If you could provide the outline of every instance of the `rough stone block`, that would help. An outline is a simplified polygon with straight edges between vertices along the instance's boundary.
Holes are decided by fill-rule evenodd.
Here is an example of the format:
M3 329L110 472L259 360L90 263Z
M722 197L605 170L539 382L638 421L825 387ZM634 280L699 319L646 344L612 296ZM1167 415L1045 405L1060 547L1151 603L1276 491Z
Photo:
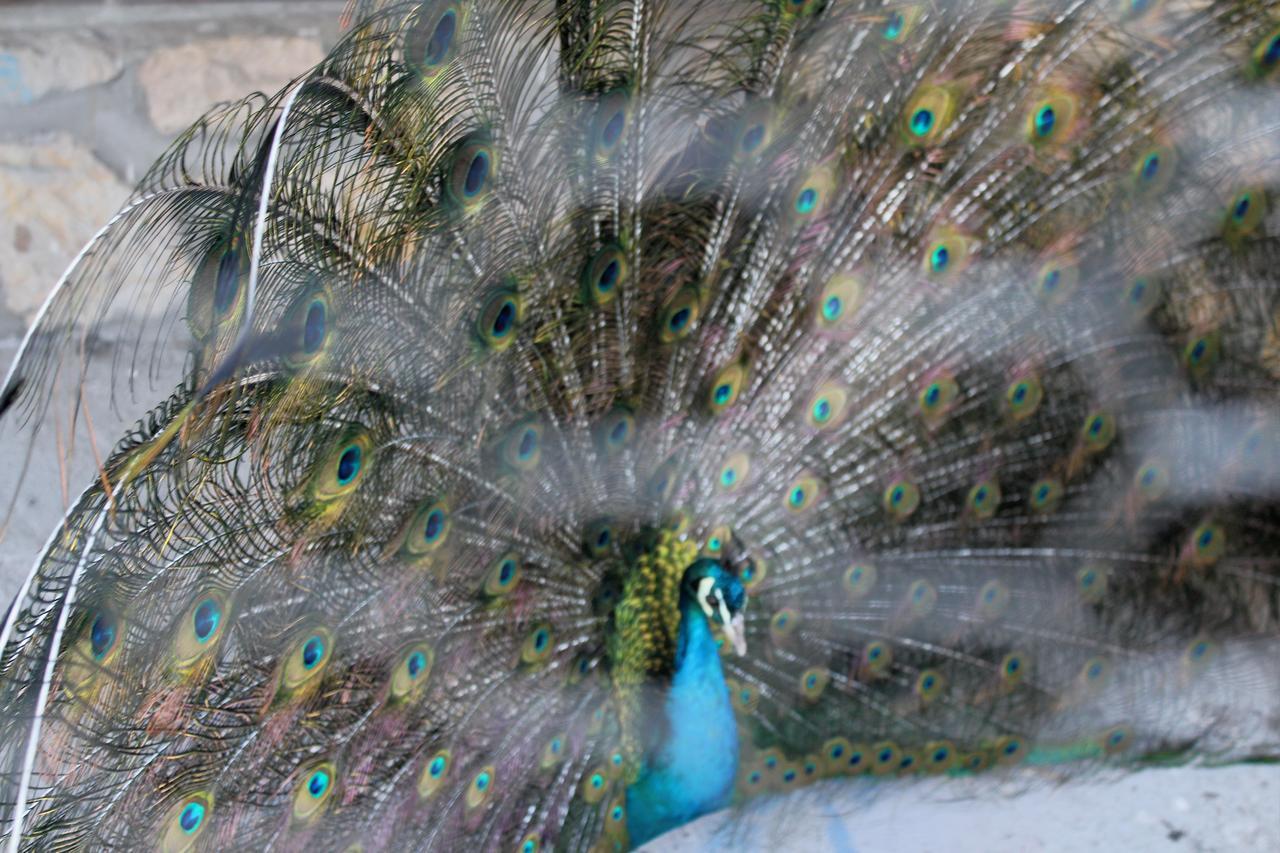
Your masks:
M113 78L123 70L123 60L108 44L90 32L34 31L0 32L0 105L17 105L33 102L54 91L68 91L91 87Z
M217 102L239 99L255 90L273 94L293 78L306 71L324 57L324 49L318 40L294 37L236 36L202 41L157 50L139 66L138 77L147 97L151 119L158 130L172 132L186 128Z
M129 195L129 188L118 180L91 152L68 136L60 134L25 143L0 143L0 297L5 307L29 322L64 270L86 242L120 207Z

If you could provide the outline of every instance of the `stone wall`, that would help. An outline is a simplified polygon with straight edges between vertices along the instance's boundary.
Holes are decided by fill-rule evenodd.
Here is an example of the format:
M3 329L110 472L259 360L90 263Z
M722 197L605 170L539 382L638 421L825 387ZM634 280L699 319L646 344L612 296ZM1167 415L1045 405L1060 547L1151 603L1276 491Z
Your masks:
M132 2L117 0L78 3L46 2L8 4L0 12L0 362L8 362L20 336L53 285L88 238L118 210L132 188L175 135L215 103L239 98L254 91L274 92L318 61L337 38L345 0L302 2Z

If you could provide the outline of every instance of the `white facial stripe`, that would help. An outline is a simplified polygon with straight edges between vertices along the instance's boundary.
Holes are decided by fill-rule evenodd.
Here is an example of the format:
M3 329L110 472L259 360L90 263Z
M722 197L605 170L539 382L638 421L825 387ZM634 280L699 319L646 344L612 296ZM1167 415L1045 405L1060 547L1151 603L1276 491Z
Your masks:
M697 590L697 600L705 615L709 618L713 615L711 609L706 600L715 585L715 580L711 577L704 577L699 582Z
M731 619L723 596L717 597L718 608L722 621L722 625L726 626L730 625Z

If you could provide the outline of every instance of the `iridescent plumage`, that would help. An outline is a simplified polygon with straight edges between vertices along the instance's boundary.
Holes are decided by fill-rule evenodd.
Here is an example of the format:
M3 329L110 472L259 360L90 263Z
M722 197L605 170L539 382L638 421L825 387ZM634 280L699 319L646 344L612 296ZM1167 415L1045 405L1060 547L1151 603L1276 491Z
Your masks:
M351 31L324 62L280 95L225 106L184 134L58 285L5 383L0 431L11 448L114 429L121 442L92 465L4 623L0 692L6 832L22 848L555 849L623 848L660 830L709 809L831 777L992 772L1023 762L1062 764L1068 772L1155 762L1277 757L1273 658L1280 649L1280 345L1275 207L1280 6L1272 2L753 2L435 0L359 4ZM83 392L101 368L90 342L111 335L112 410L94 409ZM737 620L745 626L745 655L732 654Z

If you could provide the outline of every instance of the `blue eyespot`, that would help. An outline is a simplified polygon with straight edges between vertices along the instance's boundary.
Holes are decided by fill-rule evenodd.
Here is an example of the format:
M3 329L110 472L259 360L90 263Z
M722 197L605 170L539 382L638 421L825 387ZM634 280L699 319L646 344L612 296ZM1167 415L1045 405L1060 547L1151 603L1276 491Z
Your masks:
M1242 222L1248 214L1251 204L1251 196L1247 193L1240 196L1233 207L1232 215L1236 222Z
M1151 181L1158 173L1160 166L1160 159L1158 154L1152 153L1147 156L1144 160L1141 168L1140 175L1144 181Z
M421 651L414 651L409 657L406 664L407 670L410 678L416 679L421 672L426 668L426 657Z
M920 108L911 116L910 125L912 132L918 136L924 136L933 128L935 119L932 111L925 108Z
M436 541L440 536L445 524L445 515L443 510L437 508L432 510L428 515L425 523L424 532L424 538L428 543Z
M949 250L944 246L941 245L934 248L930 257L930 262L932 269L936 272L941 272L949 265Z
M196 639L202 643L207 642L214 634L219 624L221 613L217 602L212 599L205 599L197 607L193 615L193 623Z
M476 777L474 782L475 788L479 791L485 791L489 786L492 778L488 772L482 771Z
M320 799L328 789L330 784L329 774L322 770L317 770L311 776L308 781L307 786L308 791L311 796L316 799Z
M830 418L831 410L830 404L826 397L821 397L815 403L813 409L813 417L816 422L820 423L824 423Z
M534 650L540 653L545 649L549 641L549 633L544 629L539 629L534 636Z
M1273 66L1280 61L1280 35L1276 35L1271 39L1262 55L1261 60L1262 64L1267 67Z
M886 22L882 32L884 38L891 41L896 40L902 33L905 23L902 13L897 12L893 12Z
M234 304L239 290L239 253L232 248L223 254L218 264L213 303L215 312L220 316L226 314Z
M452 10L448 10L437 23L426 47L424 59L427 66L439 65L445 58L451 46L456 29L456 13Z
M1036 134L1041 138L1045 138L1053 132L1057 119L1056 114L1052 106L1047 105L1040 108L1035 117L1034 122Z
M179 816L179 824L184 833L190 835L195 833L200 827L203 822L206 810L204 805L198 802L189 802L182 810Z
M491 331L494 337L499 339L505 337L513 328L517 313L517 308L513 300L506 300L495 314L491 326Z
M765 134L764 126L760 124L756 124L749 128L743 135L741 139L741 147L744 152L749 153L753 152L763 141Z
M620 419L611 430L609 436L610 442L615 446L620 445L624 442L627 436L629 429L628 423L626 419Z
M523 460L527 459L537 450L538 440L537 430L529 428L524 431L521 437L517 450L519 458Z
M805 491L802 487L798 487L793 488L789 495L789 502L794 508L803 505L805 498Z
M714 391L714 400L719 405L724 405L730 398L732 394L732 388L729 383L725 383L716 387Z
M352 444L348 446L342 453L339 459L337 471L338 482L342 487L350 484L356 477L360 471L362 459L362 451L359 445Z
M812 188L805 188L797 198L795 207L798 213L803 214L810 214L816 207L818 199L818 194L816 190Z
M318 635L313 635L305 642L302 652L302 661L305 668L309 670L314 668L323 658L325 651L324 639Z
M317 352L323 344L326 336L326 306L324 300L316 299L309 305L305 319L303 338L303 350L309 354Z
M603 269L598 277L596 285L599 292L606 293L610 291L615 285L618 279L620 272L620 263L616 260L611 260Z
M843 307L841 299L836 296L831 296L825 302L823 308L823 316L828 321L834 321L839 318L842 313Z
M615 145L621 136L625 125L625 114L624 110L620 109L613 114L603 128L601 138L604 147L609 148Z
M463 186L463 192L468 198L475 197L485 186L489 172L490 158L486 151L479 151L475 155L468 167Z
M437 755L430 763L428 769L429 774L434 778L440 778L446 769L446 760L443 756Z
M93 656L96 660L102 660L115 644L117 633L117 625L114 615L104 612L97 615L91 626L90 632L91 648Z

